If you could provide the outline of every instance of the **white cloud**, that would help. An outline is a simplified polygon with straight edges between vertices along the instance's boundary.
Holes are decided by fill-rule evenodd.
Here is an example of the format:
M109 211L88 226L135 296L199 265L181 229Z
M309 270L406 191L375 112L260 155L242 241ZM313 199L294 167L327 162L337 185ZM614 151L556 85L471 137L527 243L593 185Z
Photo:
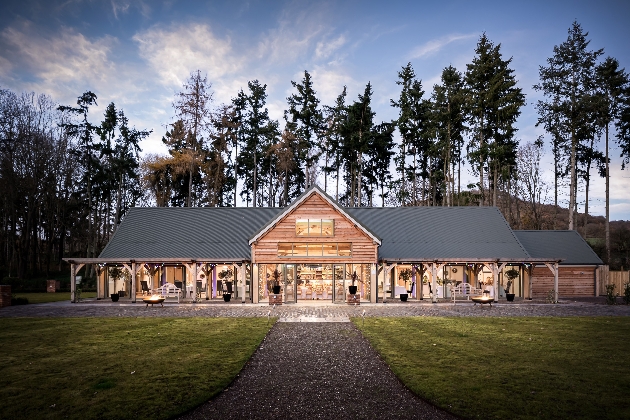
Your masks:
M325 59L338 50L346 43L346 39L343 34L335 39L331 40L324 40L317 43L315 50L315 58L320 59Z
M422 58L436 53L449 44L460 40L464 40L477 37L480 34L476 33L466 34L462 35L458 34L453 34L445 36L435 39L431 40L420 46L416 48L411 52L410 57L412 59Z
M0 34L0 42L5 48L6 57L2 57L2 62L11 61L14 68L19 68L21 73L30 73L35 80L29 88L39 91L43 91L59 98L63 98L69 87L77 85L87 81L104 81L111 74L116 71L116 66L108 57L113 46L117 45L117 39L107 36L93 40L88 39L82 34L67 28L63 28L53 36L40 34L29 21L24 21L19 24L5 28Z
M209 80L213 83L216 90L221 89L220 82L221 78L225 76L231 76L242 68L243 58L237 56L232 52L230 38L221 39L215 36L208 25L202 24L193 24L165 29L156 27L135 35L133 39L138 43L141 57L145 59L158 75L163 85L174 87L181 87L192 71L198 69L207 74Z

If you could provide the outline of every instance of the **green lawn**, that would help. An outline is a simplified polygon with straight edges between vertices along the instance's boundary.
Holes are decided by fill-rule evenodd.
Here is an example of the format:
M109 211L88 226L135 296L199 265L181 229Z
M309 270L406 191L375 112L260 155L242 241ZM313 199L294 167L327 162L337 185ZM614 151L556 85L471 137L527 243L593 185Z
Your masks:
M13 296L18 297L24 298L28 299L29 304L43 303L63 301L70 301L70 292L60 292L52 293L44 292L42 293L14 293ZM96 298L96 292L84 292L81 294L81 298Z
M235 377L263 339L273 323L264 318L124 318L120 319L104 318L5 319L0 322L0 419L70 419L168 418L182 413L209 399L225 388Z
M630 419L630 318L447 318L409 317L405 318L380 318L354 319L356 325L397 375L410 389L425 399L456 414L469 418L505 419L509 418L526 419L547 418L554 419Z

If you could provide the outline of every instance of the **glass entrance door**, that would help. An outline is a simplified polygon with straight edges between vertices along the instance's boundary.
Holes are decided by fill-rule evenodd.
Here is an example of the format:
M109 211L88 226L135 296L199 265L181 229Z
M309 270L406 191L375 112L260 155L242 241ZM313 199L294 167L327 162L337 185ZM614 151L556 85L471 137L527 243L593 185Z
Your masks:
M284 299L283 299L285 303L296 303L296 266L293 264L285 264L285 273L284 277L285 281L284 288Z
M344 264L335 264L333 267L333 303L341 303L345 302L346 297L345 296L345 281Z

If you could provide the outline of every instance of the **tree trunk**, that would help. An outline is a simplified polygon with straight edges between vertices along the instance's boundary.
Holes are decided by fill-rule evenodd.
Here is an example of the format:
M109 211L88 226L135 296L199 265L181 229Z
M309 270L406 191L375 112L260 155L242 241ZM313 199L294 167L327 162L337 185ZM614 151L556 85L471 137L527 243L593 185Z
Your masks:
M609 216L610 203L609 198L610 188L609 181L610 183L609 162L609 126L610 125L606 124L605 131L605 160L606 194L605 201L606 199L605 208L606 213L605 222L605 230L606 264L610 264L610 253L611 255L610 246L610 214Z
M571 164L570 173L571 178L570 185L570 192L569 215L569 223L568 230L574 230L574 210L576 203L576 186L577 182L576 175L576 142L575 131L573 128L571 139L571 151L570 166Z

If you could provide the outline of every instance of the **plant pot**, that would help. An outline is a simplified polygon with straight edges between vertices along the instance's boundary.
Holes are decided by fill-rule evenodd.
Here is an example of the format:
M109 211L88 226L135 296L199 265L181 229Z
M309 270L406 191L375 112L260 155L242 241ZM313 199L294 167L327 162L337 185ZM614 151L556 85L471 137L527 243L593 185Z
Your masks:
M510 302L514 301L515 295L514 293L506 293L506 297L507 301L511 301Z
M273 294L280 294L281 288L281 286L273 286L272 288Z
M223 296L223 298L225 302L229 302L231 299L231 294L229 293L224 293Z
M113 293L115 294L111 294L111 298L112 302L116 302L118 301L120 296L119 295L118 293Z
M406 294L400 294L400 299L402 302L406 302L408 298L408 294L404 293Z
M352 294L356 294L358 286L351 286L347 287L349 288L349 293Z

